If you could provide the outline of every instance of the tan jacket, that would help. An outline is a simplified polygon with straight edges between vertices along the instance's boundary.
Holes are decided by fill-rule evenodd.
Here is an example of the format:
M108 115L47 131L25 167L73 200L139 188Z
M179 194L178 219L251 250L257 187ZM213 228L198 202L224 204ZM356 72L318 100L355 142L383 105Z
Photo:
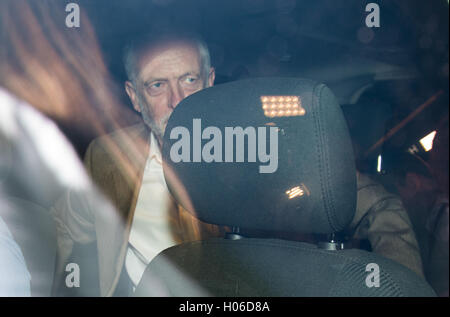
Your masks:
M140 188L144 169L149 150L148 137L150 132L144 124L139 124L96 139L91 143L86 153L85 162L88 171L94 181L115 206L117 211L112 208L95 208L93 203L81 196L69 193L55 205L54 212L58 229L58 243L59 249L57 270L61 274L72 249L73 243L88 243L97 240L99 263L100 286L101 296L112 296L117 285L124 263L130 230ZM382 186L374 182L369 178L358 173L358 189L357 210L350 229L354 232L354 239L369 239L374 252L394 260L406 266L418 274L423 276L419 249L409 218L399 199L385 191ZM201 222L179 207L179 216L185 242L223 235L225 229Z
M105 202L98 198L98 193L84 193L68 192L54 205L53 212L56 219L58 238L57 283L63 278L65 265L72 251L74 242L85 244L97 240L100 282L100 291L102 296L112 296L117 285L124 263L132 221L142 180L143 173L149 150L148 137L150 132L144 124L138 124L99 138L93 141L88 148L85 158L85 164L88 172L96 184L116 208L109 208ZM185 210L179 206L179 221L185 242L199 240L211 237L223 236L225 229L199 221Z

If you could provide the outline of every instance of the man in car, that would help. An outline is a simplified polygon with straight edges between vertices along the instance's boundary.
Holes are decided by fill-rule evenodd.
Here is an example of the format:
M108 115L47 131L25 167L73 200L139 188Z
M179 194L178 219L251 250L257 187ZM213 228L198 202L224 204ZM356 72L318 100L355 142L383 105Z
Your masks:
M123 227L119 224L104 224L105 219L99 220L89 212L81 214L77 209L89 210L78 197L68 197L54 207L59 226L60 246L67 245L64 241L71 239L80 243L92 242L93 236L87 231L94 231L96 236L100 265L100 287L102 295L129 295L131 289L137 285L149 261L164 249L182 242L196 240L223 233L217 227L202 223L185 211L178 207L169 193L164 179L160 149L163 135L169 116L181 100L198 91L214 84L215 72L211 66L208 48L203 41L194 35L186 33L177 33L168 31L154 36L145 36L131 43L125 50L124 63L129 79L125 84L125 89L136 111L142 115L143 123L113 133L95 140L90 144L85 157L86 167L94 180L115 205L123 219ZM67 261L68 255L64 250L60 250L60 261ZM101 264L106 262L109 268Z
M59 244L63 247L67 238L82 243L91 242L96 236L100 266L100 288L102 296L128 295L139 282L147 264L161 251L171 246L184 242L222 235L225 229L201 222L177 205L169 193L163 175L160 149L164 132L169 116L182 99L198 91L214 84L215 71L210 65L209 53L205 43L193 35L169 32L142 38L134 42L126 49L124 58L128 79L125 88L135 110L142 115L143 123L113 133L95 140L89 146L85 159L87 169L94 180L116 207L123 220L123 226L109 225L107 219L97 217L94 211L83 213L63 202L55 207L59 223ZM375 252L391 258L422 275L421 262L416 240L407 215L398 199L386 193L381 186L358 174L358 210L351 226L355 238L369 239ZM95 237L85 234L89 231L95 232Z

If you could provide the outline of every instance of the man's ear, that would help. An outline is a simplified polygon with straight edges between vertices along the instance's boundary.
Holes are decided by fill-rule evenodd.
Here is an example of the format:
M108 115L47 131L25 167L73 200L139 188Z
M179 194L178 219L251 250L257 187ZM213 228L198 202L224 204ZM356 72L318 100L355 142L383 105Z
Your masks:
M137 112L141 112L141 109L140 109L138 97L135 89L133 85L130 81L126 81L125 84L125 88L126 92L130 99L133 105L133 107Z
M215 77L215 69L212 67L211 66L208 78L208 87L212 87L214 85Z

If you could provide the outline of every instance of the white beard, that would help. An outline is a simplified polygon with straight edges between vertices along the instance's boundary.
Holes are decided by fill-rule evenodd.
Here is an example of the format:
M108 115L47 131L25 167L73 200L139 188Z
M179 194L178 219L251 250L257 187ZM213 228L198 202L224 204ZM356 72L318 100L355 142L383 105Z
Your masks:
M163 138L166 126L171 113L169 113L169 114L163 117L159 122L155 122L152 118L147 118L147 120L144 116L144 122L149 126L156 137L162 140Z

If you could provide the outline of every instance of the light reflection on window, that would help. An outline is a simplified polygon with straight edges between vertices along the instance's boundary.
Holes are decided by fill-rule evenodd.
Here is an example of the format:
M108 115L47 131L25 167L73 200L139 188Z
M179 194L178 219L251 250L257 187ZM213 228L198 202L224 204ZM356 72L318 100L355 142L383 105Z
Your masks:
M432 149L433 143L434 138L436 134L436 131L434 131L424 137L420 140L420 143L425 150L425 151L429 151Z

